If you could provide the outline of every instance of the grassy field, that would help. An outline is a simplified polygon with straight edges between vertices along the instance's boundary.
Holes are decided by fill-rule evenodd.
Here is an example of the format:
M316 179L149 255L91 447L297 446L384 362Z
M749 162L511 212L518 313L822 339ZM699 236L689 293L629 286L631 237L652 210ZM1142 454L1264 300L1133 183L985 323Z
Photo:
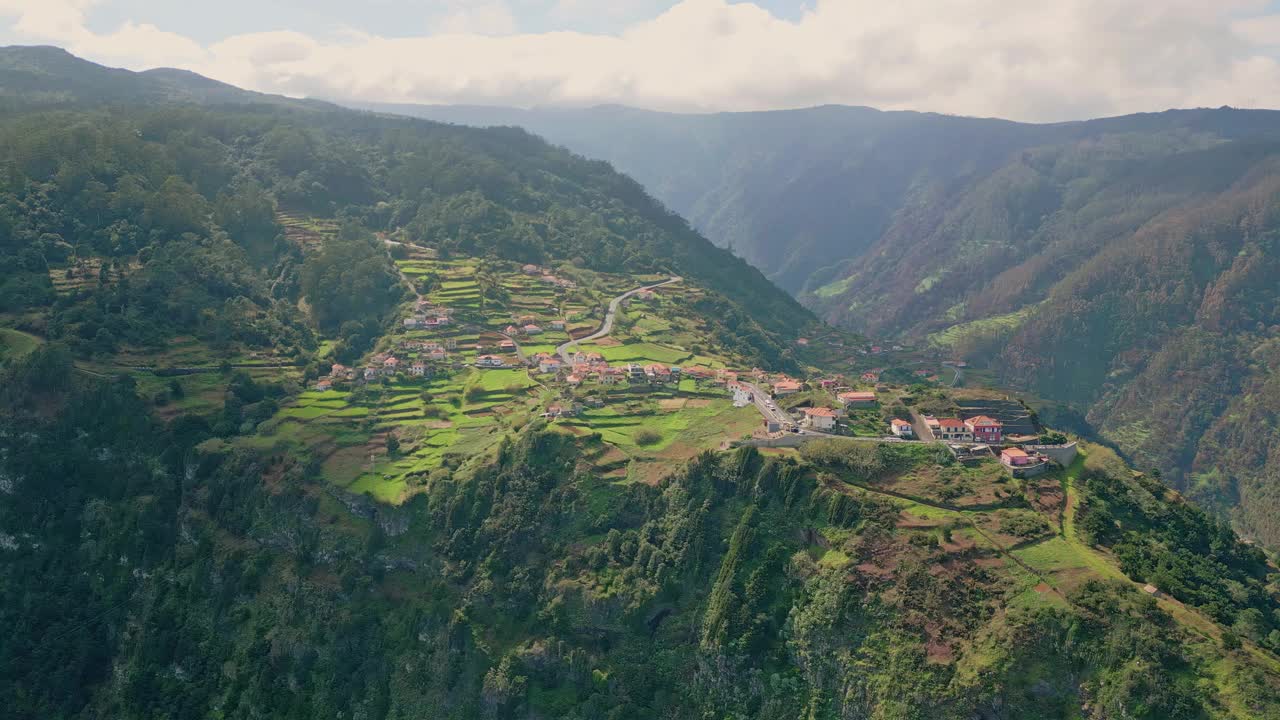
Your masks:
M8 362L28 354L40 344L41 340L35 336L18 330L7 328L0 328L0 362Z

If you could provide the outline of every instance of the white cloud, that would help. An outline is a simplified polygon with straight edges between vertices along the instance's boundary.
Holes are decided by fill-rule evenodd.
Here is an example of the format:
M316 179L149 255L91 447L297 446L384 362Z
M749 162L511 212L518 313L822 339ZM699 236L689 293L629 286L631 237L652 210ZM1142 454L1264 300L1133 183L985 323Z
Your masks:
M756 5L715 0L683 0L665 12L614 35L567 32L513 34L517 23L505 2L447 2L427 22L427 36L392 39L354 33L324 40L293 32L262 32L231 37L207 47L146 24L128 24L106 35L87 31L83 18L91 0L0 0L0 14L14 18L14 34L61 45L91 58L132 67L173 64L256 90L337 98L430 103L569 104L620 103L671 110L739 110L843 103L1044 121L1194 105L1280 106L1280 66L1274 54L1280 15L1266 15L1256 0L1226 0L1212 4L1197 0L1061 0L1052 4L1005 0L894 0L821 0L794 21L779 19ZM581 0L560 0L562 13L581 9Z

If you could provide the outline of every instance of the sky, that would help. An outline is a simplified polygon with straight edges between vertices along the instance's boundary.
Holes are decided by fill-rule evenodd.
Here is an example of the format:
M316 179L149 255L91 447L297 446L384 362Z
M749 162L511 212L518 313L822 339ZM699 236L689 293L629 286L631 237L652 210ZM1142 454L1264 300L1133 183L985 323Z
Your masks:
M1055 121L1181 107L1280 107L1280 3L1276 0L539 0L229 0L196 3L168 0L0 0L0 44L52 44L102 64L125 68L180 67L249 89L302 97L385 102L577 107L605 103L684 112L780 109L835 103L1036 121Z

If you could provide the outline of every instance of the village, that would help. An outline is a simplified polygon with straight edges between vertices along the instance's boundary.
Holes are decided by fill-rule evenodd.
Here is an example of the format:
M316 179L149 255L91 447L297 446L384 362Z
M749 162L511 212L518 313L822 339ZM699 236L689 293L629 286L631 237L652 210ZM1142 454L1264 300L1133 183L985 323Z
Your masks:
M841 437L888 442L942 443L960 462L994 458L1016 478L1035 477L1063 458L1044 453L1036 426L1016 417L1010 428L997 411L956 412L953 416L932 414L910 404L912 387L939 385L939 375L931 369L915 369L908 384L883 382L884 368L873 368L854 377L834 376L803 379L756 369L735 369L723 358L679 353L652 342L636 343L634 326L623 343L609 337L615 309L624 315L638 309L640 320L655 325L653 317L664 315L660 283L642 285L616 296L602 322L585 303L562 315L566 294L578 289L578 283L541 266L526 264L518 269L524 280L512 285L528 293L535 286L560 300L502 315L492 312L478 319L473 296L451 293L464 302L453 308L438 298L419 297L387 346L373 353L359 368L334 363L327 375L316 380L314 390L321 393L373 383L430 383L465 373L497 371L522 373L530 387L541 390L533 414L554 423L579 418L590 427L590 414L616 404L634 408L638 398L661 394L668 405L677 398L722 395L737 409L755 408L760 422L726 442L772 447L795 447L815 439ZM879 356L903 349L871 346L848 348L859 356ZM625 358L627 348L635 348L637 355L668 355L666 363L654 357ZM807 349L813 341L801 337L796 345ZM964 363L942 361L953 368ZM1014 403L1013 415L1024 414Z

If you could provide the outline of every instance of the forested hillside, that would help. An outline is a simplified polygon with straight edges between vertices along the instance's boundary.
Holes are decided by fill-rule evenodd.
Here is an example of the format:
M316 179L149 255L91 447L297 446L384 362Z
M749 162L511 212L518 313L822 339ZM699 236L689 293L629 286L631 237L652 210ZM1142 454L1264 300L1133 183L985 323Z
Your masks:
M220 446L199 417L158 425L130 382L76 376L64 350L36 350L5 374L0 437L0 554L0 683L10 717L366 718L701 718L710 713L756 718L1261 718L1280 712L1280 666L1275 594L1261 553L1237 543L1230 530L1130 471L1100 447L1068 474L1020 491L1035 495L1063 482L1080 509L1032 511L1013 499L1001 508L965 512L902 502L877 491L880 482L942 462L939 455L888 446L811 446L801 458L768 458L751 449L702 455L656 487L613 482L582 471L580 441L538 426L504 443L495 460L470 476L440 477L428 493L397 509L335 491L297 459ZM1145 597L1111 565L1113 556L1132 579L1162 583L1173 599Z
M42 47L0 50L0 585L0 693L7 718L450 718L457 719L808 718L812 720L1247 719L1280 715L1280 589L1273 564L1226 525L1102 446L1064 444L1029 477L987 455L956 453L940 443L884 437L888 418L962 409L928 370L901 366L870 375L884 406L846 409L843 432L753 433L770 414L736 396L752 382L794 386L773 413L817 411L863 374L849 359L863 339L830 329L734 254L714 246L607 164L574 156L521 130L452 127L254 95L183 73L111 71ZM1270 234L1236 247L1225 219L1206 256L1236 268L1215 285L1219 308L1265 297ZM1041 430L1017 401L968 396L1015 413L1034 433L1026 444L1067 439ZM1226 332L1234 315L1205 312L1204 332ZM1261 337L1269 322L1262 307L1249 331ZM1220 219L1254 206L1222 205ZM1271 363L1261 343L1250 362Z
M997 381L1069 405L1088 419L1090 430L1201 500L1233 513L1243 529L1272 546L1280 544L1276 495L1277 424L1274 361L1277 319L1276 199L1280 113L1229 109L1178 111L1045 126L855 108L686 116L610 108L571 111L396 107L391 110L462 122L519 124L632 173L714 239L755 262L827 320L880 337L910 337L994 370Z
M6 275L0 290L0 308L13 312L54 302L57 276L92 271L104 280L81 290L106 296L93 303L60 303L49 321L51 336L91 342L105 329L99 344L156 342L185 328L211 340L231 335L288 352L305 341L305 329L283 330L297 314L272 301L296 302L301 296L304 259L298 248L285 243L275 211L301 212L360 227L343 237L367 245L361 281L375 293L336 301L337 313L324 313L332 298L309 298L322 323L379 323L400 288L382 252L365 232L395 232L444 254L490 255L528 264L561 258L596 271L680 272L717 291L725 306L715 317L766 365L787 365L785 345L812 316L750 266L703 239L631 181L602 163L584 161L518 130L478 130L277 103L253 104L255 96L232 89L208 97L192 92L155 96L156 85L203 88L210 82L196 76L110 71L50 48L11 48L0 51L0 87L28 88L9 79L38 77L41 90L15 93L9 101L20 108L0 118L6 167L0 223L0 249L22 272ZM311 256L305 263L351 263L353 255ZM325 283L322 293L351 293L351 282ZM100 94L105 79L125 89Z

